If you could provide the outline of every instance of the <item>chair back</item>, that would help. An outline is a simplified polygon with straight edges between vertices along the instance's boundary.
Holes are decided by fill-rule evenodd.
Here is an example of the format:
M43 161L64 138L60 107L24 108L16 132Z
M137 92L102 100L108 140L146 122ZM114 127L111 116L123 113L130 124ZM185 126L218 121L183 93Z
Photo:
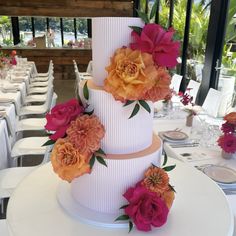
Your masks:
M92 75L93 68L92 67L92 61L93 60L89 61L86 71L88 73Z
M180 88L180 85L182 80L182 76L177 74L174 74L172 77L170 87L172 89L176 92L178 93Z
M41 165L45 164L49 162L50 162L51 151L53 146L54 145L49 145L45 147L47 148L46 149L42 162L39 164Z
M51 109L56 105L57 99L58 97L56 93L54 91L53 95L50 109Z
M9 236L8 230L7 223L5 219L0 219L0 235L3 236Z
M202 106L202 108L206 111L208 115L215 117L217 117L223 95L221 91L216 90L212 88L210 88Z
M43 105L45 108L46 112L48 112L50 110L52 102L53 94L53 85L49 85L48 88L47 94L46 101Z
M193 98L193 103L195 103L198 93L200 87L200 83L193 80L190 80L188 85L187 88L187 89L191 89L189 91L190 94Z
M219 79L218 89L222 92L224 96L223 96L219 110L218 115L218 116L222 117L226 114L230 112L232 108L234 96L235 78L234 76L225 76L221 75Z

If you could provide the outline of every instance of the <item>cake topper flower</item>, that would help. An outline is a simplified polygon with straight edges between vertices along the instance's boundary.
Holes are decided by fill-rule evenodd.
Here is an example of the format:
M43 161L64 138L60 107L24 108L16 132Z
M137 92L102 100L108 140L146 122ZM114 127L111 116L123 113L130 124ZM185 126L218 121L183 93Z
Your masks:
M174 31L173 27L165 31L160 25L149 22L154 17L157 6L157 1L155 1L149 17L146 13L139 11L137 12L146 25L142 28L135 26L129 26L132 30L131 34L133 41L128 44L128 47L123 47L116 50L110 61L110 65L106 68L108 75L104 81L104 89L108 92L112 94L115 99L122 102L126 106L132 104L134 105L133 111L129 118L135 116L142 107L150 114L151 110L147 101L155 102L164 99L170 92L170 87L171 77L168 72L168 68L176 67L178 54L179 54L180 42L173 40Z
M173 203L175 196L175 191L173 187L169 184L169 178L167 172L173 170L175 167L175 165L165 166L167 162L167 156L165 156L164 163L162 168L153 165L147 169L144 175L144 178L140 181L133 187L128 188L123 195L128 202L128 204L124 205L119 209L124 209L125 214L118 217L115 221L129 221L129 231L131 231L134 224L138 230L148 232L146 231L151 231L152 227L160 227L166 223L169 211Z
M164 30L160 25L153 23L149 23L151 24L146 24L140 33L137 31L133 30L131 34L134 40L134 42L130 44L131 49L136 50L141 50L142 52L146 52L152 55L154 61L157 66L172 68L176 66L178 62L177 63L177 58L179 54L180 43L177 41L173 41L173 36L175 32L173 28L169 28L168 30Z
M104 158L106 155L100 147L101 145L101 141L105 134L105 128L100 122L97 116L93 115L93 112L87 112L87 104L84 108L83 104L76 99L72 99L67 102L57 105L46 115L47 123L44 128L54 133L48 138L50 138L44 145L54 145L51 156L51 163L55 172L64 180L70 182L75 178L87 173L90 173L95 161L96 160L103 165L107 166ZM85 99L88 100L89 96L87 85L87 83L85 83L83 90Z

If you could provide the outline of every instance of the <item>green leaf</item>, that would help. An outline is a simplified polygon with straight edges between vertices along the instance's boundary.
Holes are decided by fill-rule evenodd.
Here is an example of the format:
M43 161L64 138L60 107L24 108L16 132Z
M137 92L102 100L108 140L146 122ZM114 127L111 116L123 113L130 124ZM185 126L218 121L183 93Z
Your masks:
M89 115L89 116L93 114L94 110L94 109L91 111L87 111L83 113L88 115Z
M139 16L144 22L145 24L149 23L149 19L147 14L139 10L136 10Z
M88 81L86 81L84 86L83 89L83 94L85 99L88 100L89 99L89 95L88 86L87 85Z
M129 222L129 234L132 230L133 228L133 224L130 220Z
M95 155L92 155L92 157L89 162L90 168L92 169L95 162Z
M49 140L45 142L42 146L46 146L54 144L56 141L54 140L49 139Z
M142 29L141 27L133 26L129 26L131 29L139 35L141 35Z
M98 156L96 156L97 161L101 164L107 167L107 165L105 161L102 157Z
M124 107L129 105L135 102L136 101L130 100L129 100L123 105Z
M164 157L163 166L165 166L167 162L168 158L166 153L165 152Z
M168 166L161 168L164 170L168 172L169 171L173 170L176 166L177 165L170 165L172 166Z
M118 217L114 220L117 221L129 220L131 218L127 215L122 215Z
M128 204L122 206L118 209L123 209L127 207L128 206L130 205Z
M143 100L139 100L139 104L148 112L151 113L151 110L147 102Z
M131 115L130 115L129 119L136 115L140 109L140 105L137 103L134 108Z
M96 153L102 154L102 155L106 156L105 152L104 152L101 148L97 150Z
M150 15L150 19L151 19L155 16L157 11L158 1L156 0L155 1L152 7Z
M169 184L170 189L176 193L176 192L173 186Z

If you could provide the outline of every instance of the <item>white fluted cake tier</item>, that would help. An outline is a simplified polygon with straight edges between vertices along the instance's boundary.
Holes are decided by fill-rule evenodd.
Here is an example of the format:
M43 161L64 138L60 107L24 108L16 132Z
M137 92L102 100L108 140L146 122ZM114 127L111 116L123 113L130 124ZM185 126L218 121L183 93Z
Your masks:
M127 155L108 155L106 160L108 168L96 162L95 163L91 174L84 175L72 181L71 188L72 196L77 202L83 206L98 212L109 213L118 213L120 207L126 203L124 197L122 196L128 188L133 186L143 178L145 170L150 167L152 163L158 166L160 165L161 150L161 140L154 135L153 137L153 141L150 147L140 152Z
M128 46L127 43L131 42L131 28L128 26L136 26L143 27L143 23L140 18L122 17L101 17L97 18L92 18L92 37L96 40L92 40L92 45L93 75L95 84L99 86L103 86L103 82L107 75L105 68L110 64L110 58L114 54L115 50L123 46Z
M102 148L106 153L115 154L127 154L137 152L143 150L151 145L152 141L153 125L153 102L148 102L151 109L151 113L148 113L145 109L141 107L137 115L129 119L128 119L131 114L135 104L124 107L124 104L118 101L115 101L112 95L103 90L102 87L98 87L93 84L92 80L88 80L89 96L89 100L88 102L94 110L94 114L98 116L101 122L105 128L105 136L102 140ZM84 81L82 81L80 85L80 95L84 100L83 96L82 89L84 85Z

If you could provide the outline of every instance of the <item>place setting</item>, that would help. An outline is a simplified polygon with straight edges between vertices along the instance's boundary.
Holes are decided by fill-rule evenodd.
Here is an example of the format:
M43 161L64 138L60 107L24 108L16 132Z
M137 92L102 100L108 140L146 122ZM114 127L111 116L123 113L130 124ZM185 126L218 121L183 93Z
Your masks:
M179 129L174 129L176 130L171 130L160 132L158 133L159 137L164 141L162 142L168 142L170 146L174 148L189 147L194 147L199 146L199 142L198 142L195 140L190 138L189 135Z

